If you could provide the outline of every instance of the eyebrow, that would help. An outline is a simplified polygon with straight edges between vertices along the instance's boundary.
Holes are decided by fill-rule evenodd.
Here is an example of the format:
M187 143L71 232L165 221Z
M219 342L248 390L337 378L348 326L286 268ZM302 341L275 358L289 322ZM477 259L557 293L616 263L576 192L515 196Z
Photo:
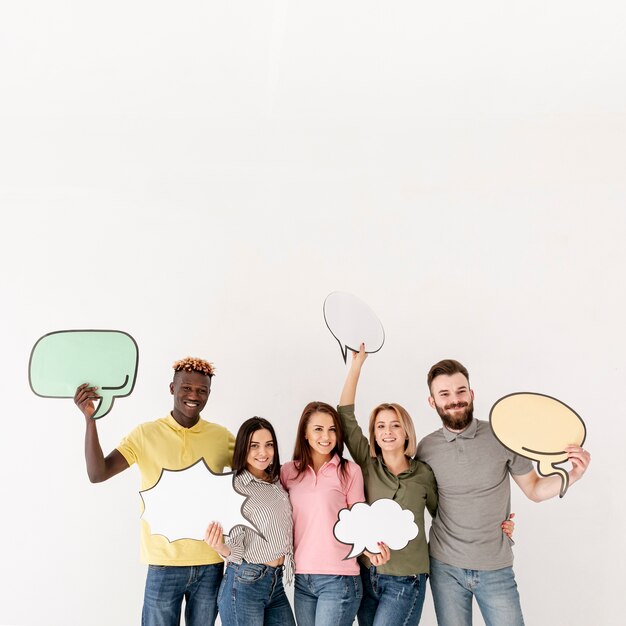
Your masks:
M461 385L463 386L460 386L455 389L457 392L460 391L464 391L468 389L469 388L465 385ZM437 392L438 395L440 395L444 393L449 393L451 390L447 388L446 389L442 389Z

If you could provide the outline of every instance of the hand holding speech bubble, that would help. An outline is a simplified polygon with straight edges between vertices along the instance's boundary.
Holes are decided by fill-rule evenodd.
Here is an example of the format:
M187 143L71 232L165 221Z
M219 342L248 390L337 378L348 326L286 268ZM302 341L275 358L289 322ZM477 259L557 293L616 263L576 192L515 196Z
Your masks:
M203 540L207 526L212 521L218 521L224 529L224 534L228 535L234 526L245 525L262 536L258 528L243 515L243 506L248 497L236 491L233 484L234 472L219 474L213 473L202 457L191 466L180 470L163 469L157 483L152 487L140 492L144 505L143 519L150 525L151 533L165 536L170 543L180 539L192 539Z
M537 462L537 470L542 476L560 475L562 482L560 497L564 496L567 491L569 483L569 474L563 469L555 466L568 460L568 456L564 448L569 445L583 445L586 435L585 424L577 413L564 403L550 396L537 393L520 392L507 395L497 401L490 410L490 425L497 439L509 450Z
M353 558L366 550L374 554L381 553L377 542L384 542L391 550L400 550L407 546L409 542L417 536L420 531L414 521L414 515L410 510L404 509L396 502L390 499L383 498L370 505L366 503L356 503L349 509L342 509L338 515L338 521L334 524L333 532L336 539L342 543L353 545L345 559Z
M138 347L134 339L126 332L114 330L66 330L49 333L43 336L37 341L31 352L29 363L29 383L33 392L41 397L62 398L73 398L77 387L86 382L93 386L98 386L98 393L101 399L92 417L96 419L105 416L111 409L115 398L129 396L135 386L138 362Z
M358 352L361 344L365 343L366 353L374 353L380 350L384 344L385 336L383 326L377 317L367 304L353 295L345 292L331 292L324 301L323 310L326 324L332 334L338 342L340 346L344 363L347 359L347 350Z

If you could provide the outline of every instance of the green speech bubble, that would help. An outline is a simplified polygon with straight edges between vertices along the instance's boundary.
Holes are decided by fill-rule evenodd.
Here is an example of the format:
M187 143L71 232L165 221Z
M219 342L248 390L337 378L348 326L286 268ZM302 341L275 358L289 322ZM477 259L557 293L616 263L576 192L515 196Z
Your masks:
M103 417L111 410L115 398L128 396L134 388L138 363L138 347L134 339L127 333L115 330L65 330L50 333L43 336L37 341L31 352L29 364L29 383L33 392L42 397L73 398L77 387L81 384L88 383L92 386L97 386L101 399L92 417L96 419Z

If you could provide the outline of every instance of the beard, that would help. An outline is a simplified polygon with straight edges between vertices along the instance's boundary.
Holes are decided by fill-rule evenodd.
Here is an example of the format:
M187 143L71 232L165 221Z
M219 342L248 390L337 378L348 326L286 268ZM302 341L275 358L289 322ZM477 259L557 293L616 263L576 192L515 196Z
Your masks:
M440 417L445 427L450 430L457 431L461 431L468 427L473 419L473 402L468 403L459 403L446 405L442 408L437 405L435 405L436 410ZM447 411L453 408L459 408L464 406L464 410L462 413L452 414Z

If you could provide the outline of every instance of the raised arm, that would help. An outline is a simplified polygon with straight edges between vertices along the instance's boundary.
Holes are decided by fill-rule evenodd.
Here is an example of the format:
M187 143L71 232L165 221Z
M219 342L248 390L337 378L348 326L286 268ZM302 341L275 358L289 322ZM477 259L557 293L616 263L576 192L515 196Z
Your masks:
M95 409L94 401L101 398L96 391L98 387L90 387L88 383L78 386L73 400L85 417L86 422L85 441L85 455L87 471L89 479L92 483L102 482L128 468L129 464L121 453L116 448L105 458L100 444L96 424L96 420L92 419Z
M540 502L554 497L560 493L562 481L560 476L555 476L540 477L534 469L526 474L518 475L512 477L528 498L535 502ZM581 447L572 445L565 448L568 454L568 458L572 465L572 469L569 473L569 486L578 481L584 474L590 462L590 454Z
M352 361L342 390L338 412L340 417L346 445L356 463L362 466L369 461L370 456L368 439L364 435L356 419L354 411L354 403L361 367L367 357L363 343L359 352L352 355Z
M352 352L352 361L342 391L339 403L340 406L353 405L355 402L356 391L362 366L368 355L365 351L365 345L361 344L359 352Z

